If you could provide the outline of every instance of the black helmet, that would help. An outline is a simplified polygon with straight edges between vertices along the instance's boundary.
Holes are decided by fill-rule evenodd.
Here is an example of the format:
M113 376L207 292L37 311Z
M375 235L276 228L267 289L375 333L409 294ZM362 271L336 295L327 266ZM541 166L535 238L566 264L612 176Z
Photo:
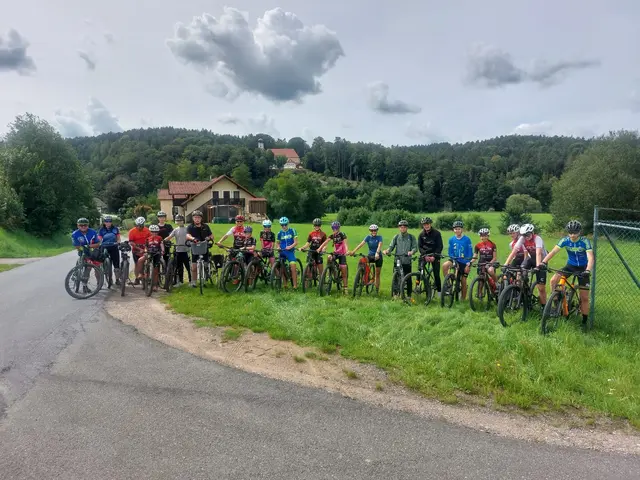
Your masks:
M421 219L421 223L422 225L427 224L432 224L433 222L431 218L429 217L425 217Z
M408 222L405 220L400 220L398 223L399 228L401 226L407 226L408 228Z
M200 210L196 210L192 212L192 217L194 216L198 216L202 217L203 215L201 211Z
M175 221L183 221L185 220L183 215L179 214L175 216Z
M77 222L78 225L89 225L89 223L90 223L88 219L84 217L82 217L78 219Z
M462 221L458 220L453 223L453 228L463 228L464 225Z
M322 220L319 218L315 218L312 223L315 226L321 226L322 224Z
M576 220L572 220L567 223L567 224L565 228L568 233L575 234L580 233L582 230L582 226L580 222Z

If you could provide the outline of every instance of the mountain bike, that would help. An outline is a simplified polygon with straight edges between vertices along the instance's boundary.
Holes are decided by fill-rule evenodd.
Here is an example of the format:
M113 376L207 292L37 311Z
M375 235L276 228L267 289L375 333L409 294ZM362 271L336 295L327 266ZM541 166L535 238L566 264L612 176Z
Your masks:
M290 268L290 264L286 257L280 256L280 252L284 252L284 249L276 249L278 252L278 256L275 261L272 269L270 282L273 289L280 292L284 286L285 289L288 286L294 287ZM302 279L301 275L303 270L303 269L301 260L296 258L297 279L299 283Z
M326 267L323 272L318 285L318 289L320 296L330 295L334 284L335 284L335 290L338 292L342 291L345 292L344 285L343 273L340 267L338 256L334 253L328 254L328 258ZM347 278L348 276L348 265L347 267Z
M222 246L228 253L222 269L220 281L220 285L225 292L230 293L238 292L244 287L245 277L245 258L243 253L247 250L243 247L239 248L230 248Z
M65 289L70 296L77 299L86 299L90 298L98 293L104 284L104 273L100 265L101 258L100 257L101 253L99 247L92 250L88 247L84 247L80 252L76 264L68 273L65 278ZM95 285L89 283L95 278L96 282Z
M110 289L113 284L113 264L108 252L105 247L101 245L100 248L103 259L101 267L104 273L106 288Z
M520 267L507 267L507 271L517 271L519 272L513 284L507 286L501 293L498 300L497 314L502 325L506 327L519 320L523 322L527 320L529 313L541 310L535 308L539 304L539 298L536 292L538 287L535 282L532 283L530 277L537 269L524 269Z
M214 282L214 276L213 271L215 268L215 277L217 280L217 270L210 260L205 260L205 256L213 245L212 240L199 242L186 240L185 245L189 247L191 251L192 259L196 257L196 265L197 263L196 274L197 278L195 279L199 285L200 294L203 295L203 291L206 282L213 284Z
M442 258L442 255L434 254L422 255L423 261L419 266L418 271L407 274L403 277L401 287L402 297L404 301L411 304L418 303L422 303L426 306L432 301L435 295L437 288L433 271L433 266L431 262L426 261L426 257L433 257ZM408 294L409 282L412 284L412 293L410 297Z
M165 251L168 251L169 260L166 267L166 272L164 278L164 287L165 291L170 292L175 284L177 280L177 258L176 245L170 242L165 241Z
M326 254L324 252L305 250L299 250L307 253L307 259L306 264L303 270L302 279L302 288L304 293L318 286L320 279L319 267L316 258Z
M562 317L569 319L572 316L580 317L581 311L581 303L580 294L577 286L582 273L569 274L561 270L557 270L548 268L549 271L562 274L554 290L549 297L543 310L541 322L541 332L544 336L556 330ZM570 282L567 281L571 278Z
M255 290L256 286L261 279L265 285L269 285L271 278L271 274L272 270L269 256L272 252L272 250L263 249L261 252L256 251L253 258L246 267L244 288L246 292Z
M131 252L132 248L128 241L124 241L119 244L118 248L120 252L121 256L120 269L120 286L121 296L125 296L125 289L128 284L135 288L135 285L131 281L129 277L129 270L130 266L129 253Z
M394 263L392 276L391 289L391 294L392 298L400 297L402 293L402 280L404 277L404 271L402 267L402 263L401 259L409 256L406 254L397 254L388 254L388 256L394 256Z
M452 265L448 273L443 280L440 301L442 307L451 308L455 299L457 303L462 292L462 284L461 286L462 274L457 270L461 267L458 263L459 258L449 257L452 263ZM468 265L470 269L473 265L473 262L471 262L463 266L464 269Z
M160 286L161 282L161 270L165 270L162 266L164 263L160 248L155 248L147 247L144 254L143 271L142 283L146 296L150 297L154 289Z
M469 296L470 306L473 311L488 311L493 303L497 304L503 284L503 282L496 283L492 277L487 271L487 268L491 266L497 269L500 265L499 263L486 262L478 264L480 271L471 283L469 290Z
M376 272L375 257L359 253L360 258L355 276L353 290L353 297L361 296L363 289L368 294L376 292L375 282L376 276Z

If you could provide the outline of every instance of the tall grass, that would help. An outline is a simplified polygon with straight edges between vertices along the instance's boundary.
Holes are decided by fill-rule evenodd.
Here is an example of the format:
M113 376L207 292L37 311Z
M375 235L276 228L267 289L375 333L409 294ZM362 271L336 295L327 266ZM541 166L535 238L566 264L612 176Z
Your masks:
M48 238L41 238L35 237L24 232L11 232L0 228L0 258L18 258L51 256L66 252L72 249L70 234L55 234Z

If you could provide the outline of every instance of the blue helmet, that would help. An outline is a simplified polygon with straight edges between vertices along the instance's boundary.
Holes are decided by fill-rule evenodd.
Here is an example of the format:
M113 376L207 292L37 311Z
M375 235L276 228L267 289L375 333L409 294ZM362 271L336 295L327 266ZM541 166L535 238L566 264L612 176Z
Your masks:
M251 226L245 226L244 231L244 233L252 233L253 230Z
M281 217L279 221L280 225L287 225L289 224L289 220L288 218L283 216L284 217Z
M106 215L105 217L104 215L103 222L112 222L112 217L110 215Z

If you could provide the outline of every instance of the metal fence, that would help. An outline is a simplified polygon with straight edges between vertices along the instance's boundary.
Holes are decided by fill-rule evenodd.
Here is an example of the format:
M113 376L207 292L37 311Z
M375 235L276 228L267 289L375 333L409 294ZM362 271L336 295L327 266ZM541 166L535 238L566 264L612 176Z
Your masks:
M606 322L631 321L636 320L640 325L640 211L609 208L601 208L596 206L594 210L593 245L595 265L591 281L590 320L591 325Z

